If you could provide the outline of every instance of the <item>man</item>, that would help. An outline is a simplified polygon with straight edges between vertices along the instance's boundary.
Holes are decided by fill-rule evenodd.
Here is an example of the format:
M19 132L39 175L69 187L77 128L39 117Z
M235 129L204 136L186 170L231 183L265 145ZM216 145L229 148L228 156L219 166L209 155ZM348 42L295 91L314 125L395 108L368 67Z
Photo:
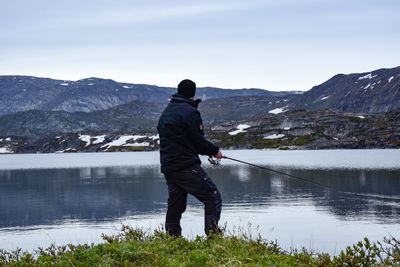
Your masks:
M177 236L181 236L181 228L180 223L181 217L186 208L188 193L194 196L204 204L205 216L205 231L207 235L212 231L219 232L218 223L220 218L222 202L221 196L215 184L203 169L198 155L204 155L213 156L218 159L222 159L222 154L218 147L205 139L204 135L201 115L197 108L201 100L199 99L194 100L196 89L196 84L190 80L184 80L179 83L177 93L173 95L168 105L160 117L157 128L160 138L160 151L161 171L164 175L168 186L168 191L169 195L165 226L166 230L170 235Z

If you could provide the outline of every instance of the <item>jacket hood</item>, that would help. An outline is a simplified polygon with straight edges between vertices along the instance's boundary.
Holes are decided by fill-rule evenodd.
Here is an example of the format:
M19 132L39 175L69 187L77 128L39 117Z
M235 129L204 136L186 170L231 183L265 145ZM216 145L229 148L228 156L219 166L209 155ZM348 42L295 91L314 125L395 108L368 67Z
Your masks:
M171 96L170 102L177 103L182 103L182 102L190 104L192 106L197 109L199 104L202 100L200 99L196 99L194 100L183 95L177 93Z

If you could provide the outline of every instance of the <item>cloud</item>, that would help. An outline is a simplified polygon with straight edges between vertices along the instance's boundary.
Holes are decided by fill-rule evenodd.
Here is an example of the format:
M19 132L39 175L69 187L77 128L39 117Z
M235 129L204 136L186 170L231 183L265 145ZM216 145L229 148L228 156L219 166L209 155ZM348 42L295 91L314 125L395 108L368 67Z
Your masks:
M172 6L143 6L123 8L109 8L106 10L101 10L91 14L83 13L59 20L52 26L57 27L76 28L74 27L85 28L109 27L150 23L156 23L168 21L175 21L181 19L195 17L204 15L234 11L254 7L256 2L250 4L247 2L240 2L236 1L231 3L223 2L215 2L196 4L183 4Z

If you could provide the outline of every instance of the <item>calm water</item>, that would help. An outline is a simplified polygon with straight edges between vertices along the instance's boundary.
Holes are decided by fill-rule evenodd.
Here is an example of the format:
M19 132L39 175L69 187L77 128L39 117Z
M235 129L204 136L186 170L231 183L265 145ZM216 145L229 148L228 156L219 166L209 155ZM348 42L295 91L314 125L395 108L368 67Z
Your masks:
M284 248L304 246L315 250L336 253L366 236L373 240L380 240L386 235L400 236L400 150L276 151L244 151L226 151L228 156L263 165L306 178L335 189L326 189L297 180L224 160L220 167L211 167L205 159L203 165L219 187L224 201L221 223L227 222L229 232L237 232L238 227L255 234L260 233L265 239L276 239ZM123 223L154 229L163 224L167 195L165 181L158 168L158 152L139 153L94 153L30 155L0 155L0 248L9 249L20 247L32 251L38 247L45 247L53 243L60 245L67 243L100 242L102 233L115 233ZM203 207L195 198L190 198L182 223L184 235L190 238L203 234ZM343 191L357 194L342 194Z

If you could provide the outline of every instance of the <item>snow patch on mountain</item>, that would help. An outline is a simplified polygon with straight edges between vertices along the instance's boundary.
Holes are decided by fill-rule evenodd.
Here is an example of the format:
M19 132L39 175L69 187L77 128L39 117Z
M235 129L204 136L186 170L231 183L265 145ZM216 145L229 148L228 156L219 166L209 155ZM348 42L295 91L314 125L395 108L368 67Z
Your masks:
M14 152L7 147L0 147L0 154L12 153Z
M377 77L377 75L372 75L372 73L369 73L369 74L359 77L358 80L369 79L371 79Z
M84 142L86 142L86 143L85 147L89 146L91 143L91 136L89 135L79 135L79 139Z
M284 110L286 106L285 107L277 108L274 109L269 111L268 113L274 114L278 114L286 111Z
M123 146L127 145L127 141L131 141L131 140L135 141L142 138L146 138L146 136L140 135L128 135L124 136L120 136L118 139L106 144L100 147L102 148L106 148L107 151L110 147L117 146Z
M140 143L131 143L125 144L122 146L129 147L143 147L151 145L147 142L142 142Z
M325 96L321 98L321 100L325 100L331 97L330 96L330 95L326 96Z
M244 124L239 124L236 128L237 130L229 132L228 134L231 135L238 135L236 134L240 133L247 132L244 130L252 126Z
M99 136L95 136L91 137L96 139L92 142L92 144L96 144L103 143L105 139L106 135L100 135Z
M133 139L133 137L132 135L128 135L126 136L122 136L117 139L102 146L100 147L102 148L106 148L106 150L113 146L119 146L123 145L129 140Z
M70 84L68 83L60 83L61 86L68 86Z
M286 135L282 134L273 134L271 135L265 136L264 139L279 139L284 137Z
M156 135L150 136L149 135L149 139L154 140L160 139L159 138L159 134Z
M146 138L146 136L144 135L133 135L132 139L134 140L132 141L135 141L139 139Z
M392 80L394 79L394 76L391 76L388 80L389 84L391 81Z

